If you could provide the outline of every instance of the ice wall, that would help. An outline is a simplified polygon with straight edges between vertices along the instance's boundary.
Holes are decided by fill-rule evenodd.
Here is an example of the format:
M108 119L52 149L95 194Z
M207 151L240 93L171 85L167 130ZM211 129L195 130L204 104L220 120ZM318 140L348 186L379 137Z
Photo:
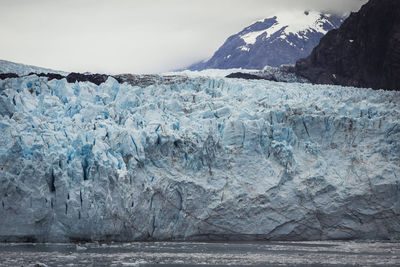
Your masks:
M65 79L48 81L44 78L30 77L0 80L0 241L149 240L184 239L206 240L223 238L228 239L310 240L321 239L400 239L400 128L399 121L400 93L341 87L197 77L166 84L157 84L142 88L119 83L111 77L99 87L89 82L70 84Z

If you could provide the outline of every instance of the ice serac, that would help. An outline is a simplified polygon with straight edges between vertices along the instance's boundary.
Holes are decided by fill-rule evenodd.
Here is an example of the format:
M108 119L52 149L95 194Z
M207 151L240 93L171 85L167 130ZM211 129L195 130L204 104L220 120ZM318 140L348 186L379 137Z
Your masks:
M45 77L32 76L0 80L0 241L152 240L264 239L273 240L358 239L400 239L400 126L399 121L400 93L331 86L201 77L172 78L158 77L158 82L167 79L168 83L151 83L146 87L132 86L127 83L121 84L111 77L99 86L88 82L68 83L66 79L49 81Z

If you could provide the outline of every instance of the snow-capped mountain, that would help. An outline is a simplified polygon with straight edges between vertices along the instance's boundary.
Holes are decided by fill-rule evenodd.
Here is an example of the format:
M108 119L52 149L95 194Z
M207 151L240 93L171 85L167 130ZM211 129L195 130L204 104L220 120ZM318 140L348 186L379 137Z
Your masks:
M237 34L231 36L225 42L215 53L211 59L205 62L200 62L189 67L190 70L215 69L245 68L248 69L261 69L267 66L279 66L283 64L294 64L299 59L308 56L319 41L327 32L340 26L345 18L329 14L325 14L314 11L296 12L293 11L289 12L282 12L273 17L259 21L247 27Z

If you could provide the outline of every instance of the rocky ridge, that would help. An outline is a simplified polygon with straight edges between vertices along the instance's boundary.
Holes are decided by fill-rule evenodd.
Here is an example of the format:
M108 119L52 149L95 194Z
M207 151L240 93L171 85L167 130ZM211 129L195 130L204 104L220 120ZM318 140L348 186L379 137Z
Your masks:
M364 87L379 89L400 90L400 1L396 0L371 0L356 13L352 13L339 29L330 31L327 35L323 37L318 45L307 58L299 60L296 64L296 73L309 80L314 83Z

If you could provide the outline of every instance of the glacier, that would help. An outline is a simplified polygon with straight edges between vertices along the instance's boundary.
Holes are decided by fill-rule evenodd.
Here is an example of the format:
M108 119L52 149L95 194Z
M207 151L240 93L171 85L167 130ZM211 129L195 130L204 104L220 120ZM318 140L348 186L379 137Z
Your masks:
M49 81L36 75L0 80L0 241L68 242L73 241L196 240L275 240L400 239L400 92L322 85L245 80L203 76L199 72L189 76L187 72L173 82L164 83L162 76L148 86L133 86L128 83L119 84L113 77L98 86L89 82L68 83L66 79Z
M31 73L50 73L64 75L64 76L68 75L68 72L54 70L52 69L45 68L29 65L22 64L0 59L0 74L3 73L13 73L18 75L21 76L27 75Z

